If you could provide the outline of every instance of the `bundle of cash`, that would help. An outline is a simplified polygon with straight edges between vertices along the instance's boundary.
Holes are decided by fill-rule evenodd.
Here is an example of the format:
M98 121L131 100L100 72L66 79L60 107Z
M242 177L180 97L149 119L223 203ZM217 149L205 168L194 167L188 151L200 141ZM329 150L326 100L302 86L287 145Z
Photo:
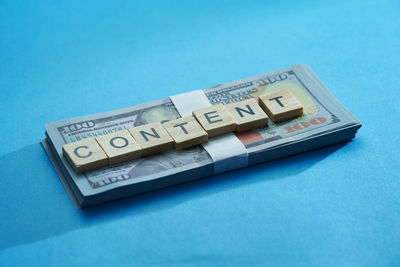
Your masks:
M79 207L84 207L177 184L212 175L221 171L217 171L215 159L206 148L208 143L183 150L172 150L110 166L106 166L81 173L76 173L63 155L62 145L92 137L96 137L154 122L167 122L181 117L171 97L168 98L118 110L53 122L45 125L46 138L42 139L42 144L68 193L75 204ZM271 121L267 127L258 128L243 132L235 133L234 138L240 141L246 151L246 166L251 165L306 151L351 139L361 126L360 122L343 107L330 93L307 65L295 65L284 69L233 82L227 83L202 90L211 105L233 103L284 89L290 91L301 103L304 109L302 116L292 120L275 123ZM219 151L225 159L230 159L230 166L234 166L235 155L229 155L230 149ZM242 163L237 167L244 167Z

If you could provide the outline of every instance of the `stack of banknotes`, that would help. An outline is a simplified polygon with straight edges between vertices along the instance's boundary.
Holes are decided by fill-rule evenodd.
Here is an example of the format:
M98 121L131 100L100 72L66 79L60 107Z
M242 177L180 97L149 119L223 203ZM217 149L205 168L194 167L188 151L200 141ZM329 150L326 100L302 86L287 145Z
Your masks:
M46 138L42 139L42 144L62 182L76 207L84 207L181 183L215 174L215 162L202 145L181 151L173 150L126 162L96 169L79 174L75 172L62 153L62 145L87 138L103 135L157 121L164 122L181 117L170 98L167 98L118 110L53 122L45 125ZM276 123L270 121L267 127L254 129L246 132L235 133L236 138L242 143L247 151L246 165L251 165L337 143L353 138L361 126L360 122L337 101L309 67L305 65L296 65L284 69L233 82L202 90L211 104L228 104L250 98L256 98L260 95L284 89L289 89L304 106L304 114L297 119ZM230 166L235 166L233 158ZM230 159L228 153L225 158Z

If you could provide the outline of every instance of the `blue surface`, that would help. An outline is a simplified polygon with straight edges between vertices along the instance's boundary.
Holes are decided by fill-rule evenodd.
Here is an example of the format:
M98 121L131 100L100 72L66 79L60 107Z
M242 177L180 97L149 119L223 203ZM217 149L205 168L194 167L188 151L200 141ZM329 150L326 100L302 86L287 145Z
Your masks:
M1 116L0 165L0 266L32 265L70 266L74 264L105 265L145 265L152 264L187 265L362 266L400 266L400 176L399 143L400 1L290 1L158 1L0 1L0 112ZM75 210L38 141L44 134L44 124L52 121L125 107L278 69L296 63L309 64L331 91L363 124L355 140L347 144L334 146L233 172L84 210Z

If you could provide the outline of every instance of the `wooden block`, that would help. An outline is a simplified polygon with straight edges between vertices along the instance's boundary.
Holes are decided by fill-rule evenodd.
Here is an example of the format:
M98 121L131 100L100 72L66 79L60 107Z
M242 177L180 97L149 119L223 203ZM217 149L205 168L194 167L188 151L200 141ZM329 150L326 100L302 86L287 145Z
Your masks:
M77 173L79 173L93 169L99 167L105 166L108 164L108 160L107 156L96 141L95 138L88 138L82 140L67 144L62 146L63 154L70 163Z
M268 115L271 120L275 122L278 122L298 117L303 114L303 107L293 94L288 90L281 90L271 94L259 96L259 103L262 108Z
M235 120L226 108L221 104L216 105L196 110L193 111L193 115L198 121L203 128L207 133L209 138L231 132L235 131L236 127Z
M110 165L127 161L135 159L141 157L141 148L128 131L127 129L120 131L102 136L96 137L96 140L104 151L108 157L108 164Z
M206 132L192 115L185 117L170 121L163 124L162 125L167 131L175 141L175 149L179 150L182 149L197 145L208 141L208 135Z
M232 115L236 122L236 131L241 132L268 125L268 117L265 113L260 107L255 99L248 99L242 101L225 105L225 107Z
M175 148L174 147L174 141L172 138L163 127L160 122L155 122L143 125L129 129L130 133L141 148L141 155L144 156L161 152Z

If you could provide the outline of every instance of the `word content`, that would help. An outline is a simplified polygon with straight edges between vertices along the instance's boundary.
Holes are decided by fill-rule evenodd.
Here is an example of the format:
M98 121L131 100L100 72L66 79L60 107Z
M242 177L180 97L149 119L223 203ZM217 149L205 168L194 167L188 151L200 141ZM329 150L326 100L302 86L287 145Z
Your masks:
M282 90L271 94L262 95L255 99L249 99L225 105L219 104L192 111L192 115L163 123L157 122L147 124L93 138L86 139L63 145L63 154L75 171L79 173L91 170L95 168L116 164L173 149L180 150L207 142L209 138L233 132L242 132L255 128L268 126L269 118L274 122L280 122L298 117L303 114L303 106L289 90Z

